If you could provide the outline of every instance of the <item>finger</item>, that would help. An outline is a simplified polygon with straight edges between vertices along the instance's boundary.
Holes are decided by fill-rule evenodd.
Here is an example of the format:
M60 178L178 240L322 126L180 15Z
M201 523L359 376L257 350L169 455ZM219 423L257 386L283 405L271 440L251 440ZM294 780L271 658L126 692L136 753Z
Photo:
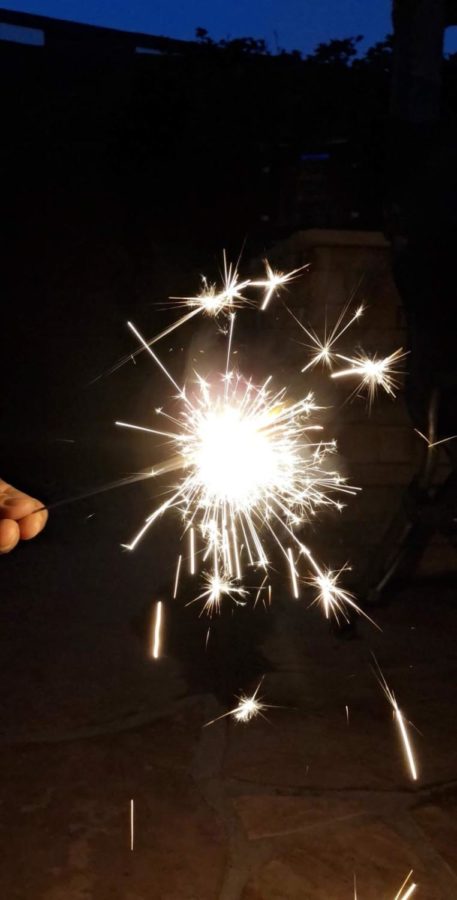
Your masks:
M4 519L0 521L0 553L2 554L10 552L15 547L19 540L20 536L20 532L19 525L15 521L8 519Z
M0 503L0 518L18 520L30 515L35 510L40 509L43 505L40 501L27 495L11 489L11 493L7 493L2 499ZM36 513L38 518L42 513Z
M44 527L48 518L48 514L46 510L41 510L41 511L24 517L17 523L20 531L20 536L22 540L29 540L35 537Z

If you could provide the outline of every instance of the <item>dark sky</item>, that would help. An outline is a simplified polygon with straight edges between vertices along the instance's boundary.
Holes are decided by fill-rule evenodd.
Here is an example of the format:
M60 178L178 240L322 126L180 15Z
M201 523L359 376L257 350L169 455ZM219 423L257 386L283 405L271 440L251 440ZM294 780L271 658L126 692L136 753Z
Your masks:
M390 0L8 0L3 4L10 9L31 12L93 24L105 25L126 30L134 30L192 40L197 26L205 27L214 38L246 36L264 38L273 50L277 46L309 52L320 42L331 38L364 34L366 46L380 39L390 30ZM447 49L457 50L457 29L450 29L446 43Z

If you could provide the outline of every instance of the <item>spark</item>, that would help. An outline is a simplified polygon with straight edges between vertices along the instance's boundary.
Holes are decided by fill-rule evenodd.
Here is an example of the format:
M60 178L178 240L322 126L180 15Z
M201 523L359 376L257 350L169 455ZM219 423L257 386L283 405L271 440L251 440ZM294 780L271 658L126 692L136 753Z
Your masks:
M195 535L194 528L191 527L189 533L189 548L190 546L189 564L190 574L195 574Z
M350 622L347 610L348 606L364 617L379 630L379 626L356 604L353 594L338 586L338 580L342 573L348 570L347 564L337 571L322 570L308 548L302 546L302 551L308 558L316 574L309 577L306 583L313 587L317 588L317 595L314 602L322 607L325 616L328 620L332 614L338 623L340 615L346 622Z
M173 595L173 599L176 599L178 590L179 579L182 561L182 557L181 553L178 557L174 586Z
M417 885L413 882L409 887L405 894L403 894L397 899L400 900L408 900L416 889Z
M258 700L254 694L251 698L240 694L238 706L232 711L233 718L238 722L248 722L260 713L266 706L259 700Z
M163 606L162 601L158 601L155 608L155 612L153 628L152 657L157 660L160 656L161 650L161 640L162 618L162 608Z
M324 338L321 340L315 331L305 327L293 313L289 310L294 319L310 340L310 344L306 345L312 352L311 360L302 368L302 374L319 364L331 370L337 357L334 347L343 335L354 323L360 319L364 311L364 306L360 304L353 314L347 322L344 321L348 310L347 305L342 311L336 323L328 335L325 328Z
M254 603L254 608L255 608L263 591L266 589L265 586L269 574L265 575L263 580L257 591ZM267 587L267 589L270 605L271 603L271 587L270 583ZM263 604L265 607L265 601L263 598Z
M223 257L224 264L223 281L222 285L219 289L216 284L209 283L204 275L202 279L203 287L201 292L195 296L183 297L170 297L171 300L180 301L184 305L190 307L193 311L187 318L196 313L200 312L213 317L218 316L221 312L230 313L246 304L254 305L243 295L247 288L254 284L250 279L240 280L237 266L227 262L225 251Z
M173 308L182 307L188 309L185 313L157 334L143 342L143 346L123 357L112 366L93 379L89 384L93 384L101 378L112 374L128 362L136 363L136 356L167 337L199 314L214 318L228 316L238 309L248 306L255 307L257 303L251 298L246 296L246 291L259 288L265 289L261 309L265 309L274 293L295 278L307 266L303 266L288 273L274 272L266 260L266 278L262 280L240 279L238 266L228 262L224 251L223 258L222 285L209 282L206 276L202 276L202 290L195 295L185 297L169 296Z
M133 853L134 847L134 836L135 838L134 831L134 801L132 798L130 801L130 849Z
M265 260L266 276L264 280L250 282L253 287L260 287L264 288L265 292L261 306L262 312L266 309L273 295L282 287L289 283L297 277L299 272L309 267L306 265L298 268L288 273L284 273L273 270L267 260Z
M402 884L399 890L395 896L393 900L408 900L416 889L417 884L413 883L409 884L411 878L413 874L413 870L411 870ZM402 893L407 885L409 885L406 893Z
M269 555L264 534L272 535L291 568L294 596L298 596L296 563L291 567L292 548L283 546L286 540L302 550L296 531L322 507L339 507L335 494L354 494L355 490L333 469L327 469L326 459L336 451L335 441L313 440L314 433L323 427L312 419L319 409L311 392L294 403L288 399L286 388L272 389L270 376L260 386L229 369L233 324L231 320L226 372L217 379L207 380L198 375L192 390L181 388L152 350L147 348L153 360L175 388L180 409L176 416L168 416L178 430L161 433L169 438L172 453L164 468L180 470L177 482L169 487L169 496L151 514L127 548L133 550L155 521L163 514L174 509L182 515L185 529L189 531L191 574L196 570L196 546L197 536L203 560L212 560L212 575L225 582L228 577L242 579L244 565L269 569ZM146 342L134 326L129 325L144 346ZM150 428L153 435L160 429Z
M402 884L399 890L396 894L393 900L409 900L409 899L417 888L417 884L413 883L409 883L412 875L413 875L413 870L411 870ZM354 900L357 900L358 896L357 891L357 883L355 873L354 876ZM407 887L406 893L404 893L404 889Z
M345 707L346 715L347 724L349 727L349 708L347 704Z
M238 702L237 706L220 716L205 724L206 727L226 717L231 716L237 722L242 723L246 723L250 721L254 718L259 715L263 717L263 709L271 708L269 704L264 704L258 694L263 680L262 678L254 692L251 696L241 693L237 698Z
M350 364L349 368L342 369L332 373L331 378L337 378L355 376L359 378L360 382L353 393L357 393L364 388L367 388L369 404L371 404L379 387L384 389L386 393L394 397L399 385L398 376L402 373L395 368L396 364L407 355L401 347L385 358L370 357L362 352L352 358L337 354L338 358Z
M205 573L203 577L203 581L206 586L205 590L187 605L204 600L203 611L211 615L215 612L220 612L220 608L223 597L227 597L233 601L238 605L245 605L243 598L248 595L248 590L238 586L233 579L226 577L221 577L217 574Z
M430 441L429 438L416 428L414 430L427 444L427 448L431 449L435 447L449 442L457 438L457 435L452 436L436 441Z
M297 579L297 574L294 561L292 549L289 547L287 551L288 556L291 575L292 589L294 598L298 599L299 595Z
M225 252L223 256L224 264L223 283L219 290L215 284L210 284L204 276L202 277L203 285L202 291L195 296L185 297L170 297L174 307L180 305L188 308L187 312L153 337L145 341L143 345L134 352L125 356L112 366L94 379L90 384L105 376L111 375L129 361L136 362L136 356L144 350L159 342L199 314L204 314L215 318L221 314L226 314L245 305L256 305L242 294L253 283L249 280L240 281L237 267L227 263Z
M399 707L393 691L389 687L385 678L375 657L374 656L375 668L375 674L387 699L391 706L396 720L407 763L413 781L418 779L418 774L411 741L407 729L407 723L402 712Z

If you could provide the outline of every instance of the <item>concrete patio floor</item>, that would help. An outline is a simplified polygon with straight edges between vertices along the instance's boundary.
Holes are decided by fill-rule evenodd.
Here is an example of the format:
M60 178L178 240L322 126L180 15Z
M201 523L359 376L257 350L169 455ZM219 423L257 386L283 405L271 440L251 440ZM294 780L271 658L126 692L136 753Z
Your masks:
M234 665L229 648L218 647L199 684L194 671L204 670L205 646L190 622L207 631L195 608L167 607L164 659L150 660L132 624L136 610L115 600L128 593L125 557L106 568L106 584L92 576L112 554L112 534L96 542L96 565L89 522L79 537L74 581L68 578L65 598L60 590L69 547L51 531L41 545L26 548L3 569L1 659L3 696L0 896L6 900L325 900L353 900L355 877L359 900L392 900L410 869L414 869L417 900L457 899L457 779L456 652L457 607L455 589L436 581L409 587L373 613L383 632L361 619L353 639L337 637L309 601L277 600L270 609L236 613L253 623L245 654L258 657L251 670L239 666L245 650L232 633ZM411 729L419 767L418 783L411 782L389 706L371 669L373 651L406 716L421 733ZM255 688L263 668L262 697L274 707L245 726L225 718L206 728L204 724L227 711L235 691ZM130 849L130 800L134 800L134 850ZM222 692L219 674L226 667L229 674ZM173 639L172 617L181 622ZM108 603L107 584L117 584Z

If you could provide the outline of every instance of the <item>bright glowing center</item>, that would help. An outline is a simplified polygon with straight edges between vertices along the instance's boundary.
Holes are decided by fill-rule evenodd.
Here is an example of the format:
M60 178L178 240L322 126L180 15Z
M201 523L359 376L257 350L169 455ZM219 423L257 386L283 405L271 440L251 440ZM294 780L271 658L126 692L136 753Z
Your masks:
M210 288L201 294L198 300L201 309L203 309L208 315L216 315L223 309L232 306L236 293L229 290L217 292L212 288Z
M221 310L224 305L224 296L220 294L212 292L209 292L201 297L201 304L205 311L209 314L215 314Z
M273 487L277 480L279 463L278 455L266 432L259 429L263 422L259 418L244 416L241 410L235 407L228 406L219 410L206 414L199 425L195 460L198 479L209 502L225 501L239 507L249 507L265 497L269 487Z
M364 366L367 377L371 380L381 383L384 376L385 368L385 360L367 360Z
M253 718L258 711L260 707L258 702L253 698L244 698L240 703L238 707L235 712L235 716L238 721L246 722Z

